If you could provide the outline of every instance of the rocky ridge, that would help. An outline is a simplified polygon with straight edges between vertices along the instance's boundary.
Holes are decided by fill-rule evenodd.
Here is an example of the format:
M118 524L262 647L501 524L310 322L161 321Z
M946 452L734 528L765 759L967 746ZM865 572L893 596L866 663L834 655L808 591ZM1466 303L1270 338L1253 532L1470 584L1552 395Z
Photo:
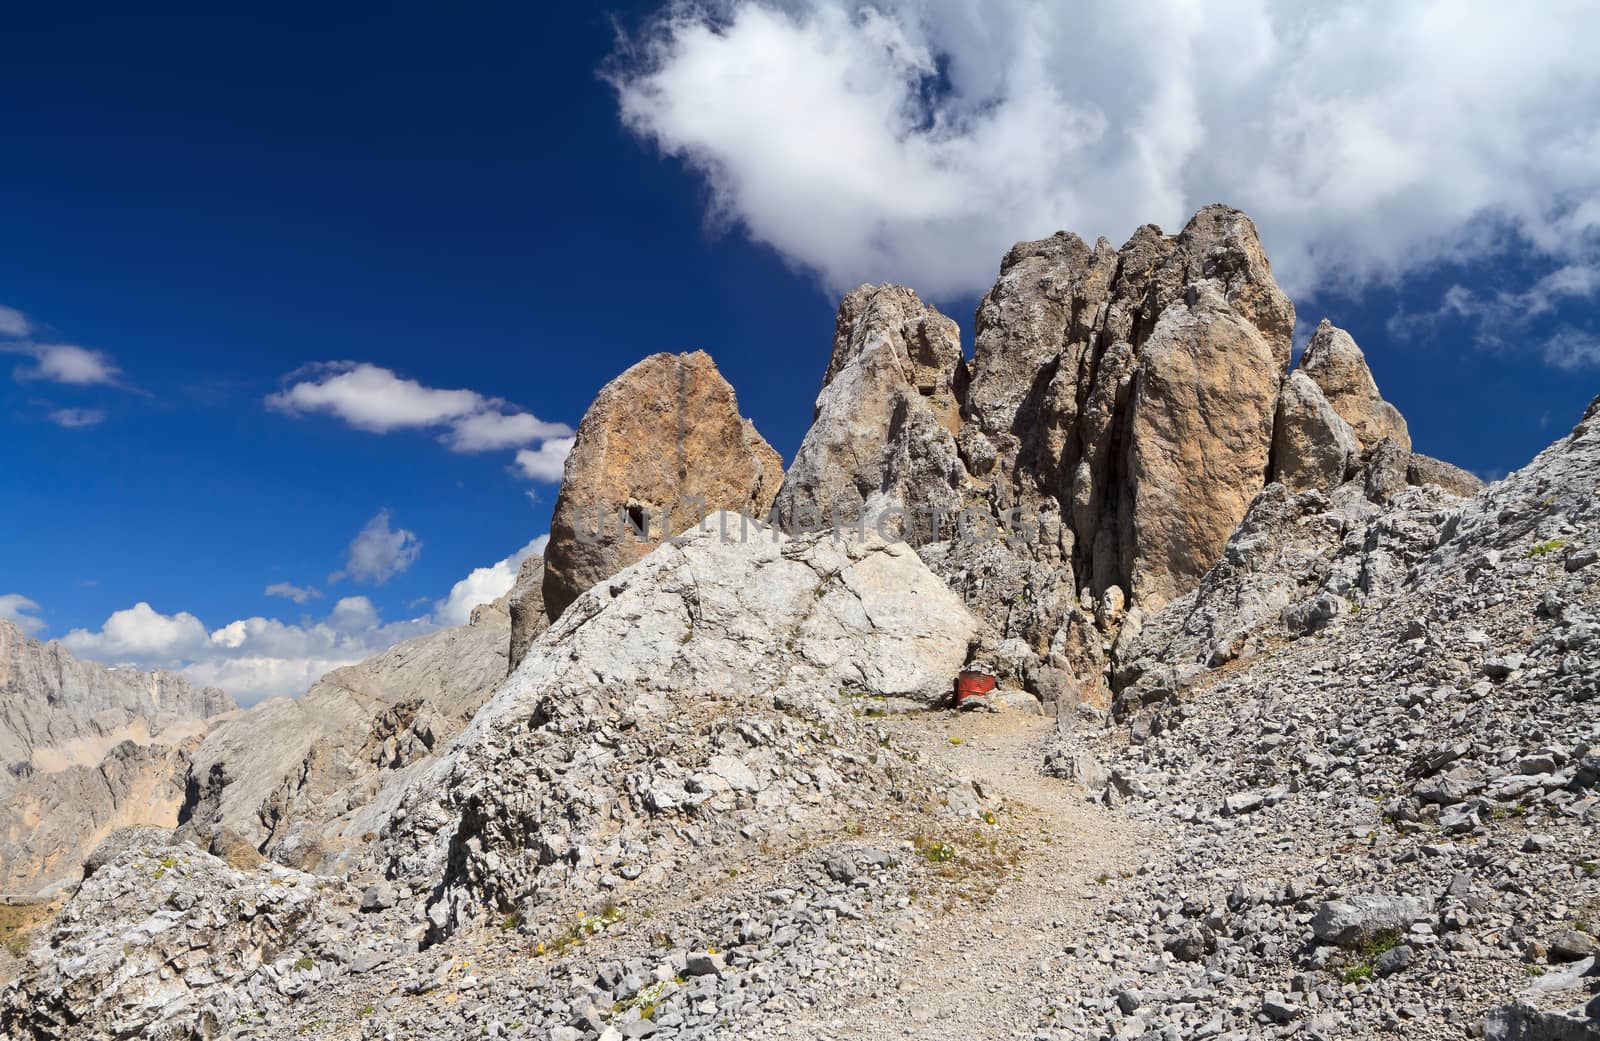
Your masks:
M300 698L272 698L216 726L194 752L179 818L184 830L203 847L220 852L240 845L288 866L330 874L344 870L383 826L403 790L467 723L505 677L512 622L502 605L478 607L469 625L445 629L406 641L364 662L329 672Z
M215 718L237 707L225 693L212 688L197 688L175 674L118 669L76 659L58 643L31 640L9 621L0 620L0 756L7 767L0 775L0 893L33 893L76 880L80 863L99 840L116 828L142 824L175 825L183 794L183 780L192 752Z

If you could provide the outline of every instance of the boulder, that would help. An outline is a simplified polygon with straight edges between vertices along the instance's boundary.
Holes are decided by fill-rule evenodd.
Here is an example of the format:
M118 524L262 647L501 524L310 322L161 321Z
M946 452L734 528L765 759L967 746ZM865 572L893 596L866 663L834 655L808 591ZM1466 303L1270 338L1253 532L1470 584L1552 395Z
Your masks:
M1470 499L1486 486L1483 480L1463 468L1413 451L1407 470L1407 482L1415 486L1434 485L1453 495Z
M1367 894L1320 903L1310 925L1318 940L1344 947L1357 947L1375 942L1387 936L1404 935L1414 923L1425 921L1431 917L1431 909L1420 898L1385 894Z
M1386 436L1369 449L1362 477L1367 498L1377 504L1387 504L1408 486L1407 477L1411 455L1410 449Z
M1346 331L1323 319L1315 331L1300 361L1299 369L1316 382L1331 405L1350 424L1361 447L1369 450L1386 437L1409 452L1411 441L1405 420L1394 406L1383 400L1360 348Z
M554 621L584 591L643 557L653 546L698 524L709 511L734 510L765 517L782 481L782 459L739 412L734 392L705 351L680 354L658 353L638 362L602 388L579 425L553 513L550 540L544 556L543 598L548 617Z
M908 289L890 285L863 285L846 295L839 308L831 357L814 410L814 419L784 479L775 504L790 531L797 532L840 517L842 524L861 519L875 526L889 508L911 511L912 516L885 525L894 534L903 534L914 545L939 540L931 521L916 514L931 507L949 514L959 510L966 476L953 433L960 431L959 394L966 376L958 327Z
M1327 401L1317 384L1302 372L1296 370L1286 379L1280 392L1273 436L1273 479L1296 491L1311 489L1329 490L1343 482L1347 471L1360 449L1351 428Z

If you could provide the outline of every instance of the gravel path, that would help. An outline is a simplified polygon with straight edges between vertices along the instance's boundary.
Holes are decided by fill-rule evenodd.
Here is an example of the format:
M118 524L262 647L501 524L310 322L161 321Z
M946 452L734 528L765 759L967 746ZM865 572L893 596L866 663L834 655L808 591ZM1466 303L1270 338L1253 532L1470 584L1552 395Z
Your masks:
M980 784L988 805L999 804L995 828L1004 853L996 859L1018 858L994 877L973 879L973 891L981 906L928 907L884 962L888 985L860 997L844 992L791 1022L790 1036L839 1039L920 1038L1004 1039L1033 1037L1046 1009L1072 992L1075 980L1104 984L1102 967L1080 942L1097 920L1110 885L1135 871L1145 856L1149 834L1090 800L1079 786L1040 774L1038 765L1055 730L1055 721L1017 711L903 718L889 721L897 739L926 758Z

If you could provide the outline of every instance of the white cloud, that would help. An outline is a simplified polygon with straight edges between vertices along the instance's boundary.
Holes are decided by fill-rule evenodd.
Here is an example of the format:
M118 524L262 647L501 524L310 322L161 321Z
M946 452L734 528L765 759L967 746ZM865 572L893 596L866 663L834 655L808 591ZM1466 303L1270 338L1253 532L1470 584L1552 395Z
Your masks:
M564 424L544 421L528 413L507 414L499 411L486 411L458 419L441 439L454 450L462 452L477 452L503 449L525 445L544 439L569 436L573 430Z
M0 345L0 351L24 355L32 359L32 363L17 366L12 375L19 380L43 380L74 385L118 384L122 372L104 352L72 345L19 343Z
M78 386L109 385L132 389L122 384L122 372L109 355L102 351L69 344L35 342L34 336L42 330L21 312L13 308L0 306L0 337L8 342L0 342L0 354L21 355L30 360L13 369L13 378L26 381L40 380ZM63 426L86 426L98 422L104 415L96 410L67 409L51 415L51 420ZM57 415L97 417L86 423L61 422Z
M1577 329L1567 328L1559 331L1545 343L1541 352L1544 360L1555 367L1568 370L1600 367L1600 336Z
M453 586L449 595L434 605L434 615L443 625L460 625L467 623L475 606L493 601L504 595L512 588L522 563L527 557L542 554L548 541L548 535L541 535L519 551L489 567L477 568Z
M268 407L290 413L324 412L335 416L360 429L379 434L399 429L435 426L473 413L484 406L481 396L469 390L439 390L399 376L395 372L366 363L332 362L309 367L295 374L308 377L267 398Z
M507 402L471 391L432 388L370 363L332 362L311 365L290 376L290 385L265 399L269 408L291 414L326 413L359 428L377 434L407 429L442 429L438 439L454 452L473 453L531 445L547 438L569 436L573 430L564 424L544 421L530 413L515 410Z
M472 606L495 599L509 589L522 559L529 553L541 551L548 537L543 536L490 567L478 568L461 581L425 615L387 623L368 596L339 598L323 619L294 624L259 616L237 619L210 631L196 616L183 611L165 615L143 602L111 615L98 630L74 629L61 640L74 654L116 665L178 671L196 683L220 687L245 704L276 695L298 696L330 670L362 661L401 641L468 620ZM38 609L31 600L14 594L0 597L0 617L15 617L26 631L36 631L43 623L27 614Z
M515 462L526 477L535 480L555 483L562 480L565 461L575 443L574 437L548 439L537 450L523 449L516 454Z
M100 424L106 417L104 410L89 408L66 408L52 411L46 417L53 423L67 429L87 428Z
M184 611L170 616L156 611L149 603L140 601L131 608L115 611L97 633L75 628L60 641L73 653L104 660L170 659L190 656L205 648L210 638L204 626L197 617Z
M34 635L43 629L45 622L36 616L41 609L38 603L20 594L0 594L0 618L13 622L27 635ZM0 319L4 318L4 314L0 314Z
M32 327L21 311L0 305L0 336L23 338L30 335Z
M1591 264L1600 254L1600 71L1591 48L1593 8L1574 0L1528 5L1432 0L1402 6L1371 0L1312 8L1291 0L1054 5L1030 0L882 0L873 8L840 0L795 0L781 5L732 0L724 3L678 3L623 48L610 72L625 126L701 174L711 186L713 213L838 290L863 281L901 280L933 296L984 290L1011 242L1064 228L1122 243L1141 222L1175 230L1200 205L1222 200L1255 216L1281 282L1298 297L1335 282L1345 289L1395 278L1422 267L1514 247L1555 266Z
M1560 313L1564 304L1600 293L1600 266L1589 264L1567 264L1548 273L1523 290L1477 291L1457 283L1444 291L1436 309L1420 313L1399 312L1388 319L1387 332L1402 340L1419 331L1433 331L1443 322L1460 321L1471 326L1474 346L1488 350L1512 350L1540 339L1533 331L1534 322ZM1560 368L1575 368L1600 362L1584 345L1596 342L1593 334L1564 325L1552 337L1544 338L1543 360Z
M413 531L405 529L391 529L389 510L381 510L363 528L348 546L345 568L329 576L330 584L347 578L381 585L410 567L420 555L422 544Z
M287 582L278 582L267 585L264 590L264 595L282 597L302 605L315 598L319 598L323 595L317 588L300 586Z

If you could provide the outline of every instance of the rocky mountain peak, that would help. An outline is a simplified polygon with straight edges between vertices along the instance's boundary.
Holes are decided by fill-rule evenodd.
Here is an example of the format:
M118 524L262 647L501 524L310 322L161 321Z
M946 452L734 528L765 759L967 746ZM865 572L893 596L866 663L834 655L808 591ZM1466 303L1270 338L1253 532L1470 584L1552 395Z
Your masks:
M1319 324L1300 360L1299 369L1314 381L1337 413L1350 424L1362 448L1371 448L1386 437L1408 451L1413 446L1406 422L1397 409L1382 398L1362 351L1350 335L1324 318Z

